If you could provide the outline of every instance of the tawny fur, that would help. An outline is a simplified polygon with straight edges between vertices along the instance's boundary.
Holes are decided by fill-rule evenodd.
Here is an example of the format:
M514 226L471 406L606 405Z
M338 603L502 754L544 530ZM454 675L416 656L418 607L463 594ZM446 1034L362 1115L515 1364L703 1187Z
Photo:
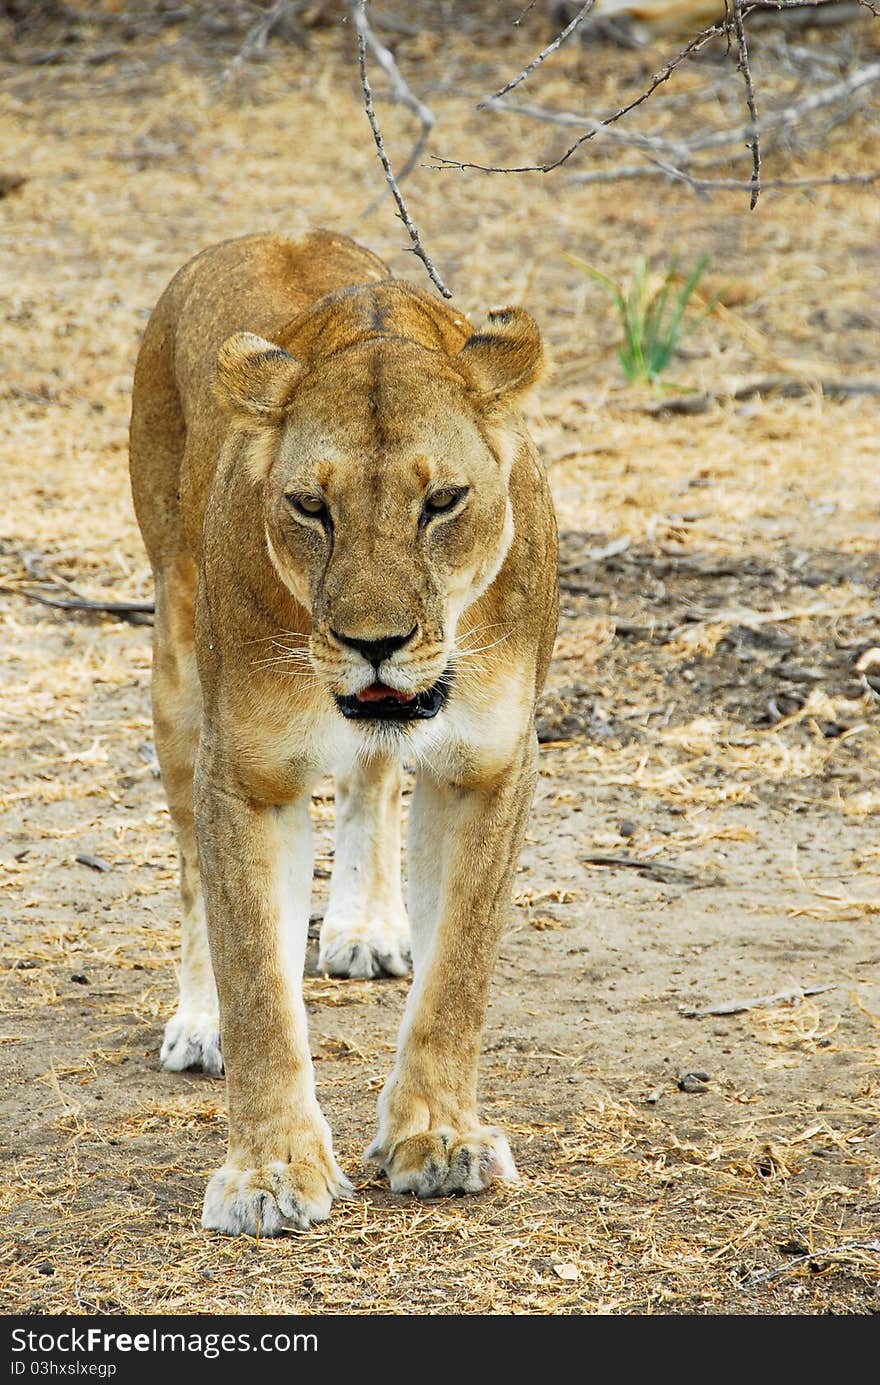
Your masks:
M131 424L131 471L135 508L155 573L154 716L157 749L181 855L184 938L179 1007L165 1034L164 1065L227 1071L230 1151L206 1193L203 1225L232 1233L269 1234L322 1219L347 1187L315 1096L301 987L311 880L309 794L322 773L337 774L337 858L321 946L322 965L338 974L401 973L412 949L414 976L394 1069L380 1098L378 1132L369 1152L397 1190L421 1194L479 1191L495 1177L516 1177L507 1140L478 1120L477 1064L490 977L536 774L533 708L549 662L556 624L556 532L546 479L516 406L542 368L538 329L522 309L502 309L475 332L460 314L391 274L376 257L342 236L317 231L299 242L259 235L217 245L182 268L150 318L136 367ZM403 724L346 722L335 700L370 686L380 680L409 697L450 677L449 700L433 720ZM400 758L419 765L408 836L408 911L400 891ZM390 637L405 643L375 667L347 641Z

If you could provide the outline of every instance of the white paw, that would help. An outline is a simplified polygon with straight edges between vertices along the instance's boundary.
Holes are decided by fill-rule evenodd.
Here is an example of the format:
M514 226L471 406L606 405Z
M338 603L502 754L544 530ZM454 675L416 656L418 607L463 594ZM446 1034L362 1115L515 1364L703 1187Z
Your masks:
M380 1165L388 1177L392 1192L412 1192L420 1198L483 1192L496 1179L513 1182L520 1179L506 1137L499 1129L481 1126L469 1131L461 1132L447 1128L436 1128L401 1140L387 1153L387 1146L380 1139L366 1151L365 1158Z
M329 915L322 926L320 938L319 969L326 974L353 978L368 979L383 975L402 976L408 973L411 961L408 922L405 917L388 922L378 921L359 923L338 920Z
M309 1163L288 1164L275 1160L258 1169L240 1170L224 1167L214 1174L207 1187L201 1224L204 1229L219 1231L229 1235L276 1236L288 1229L307 1230L312 1223L324 1221L329 1214L334 1198L350 1196L352 1186L331 1158L326 1171Z
M208 1014L187 1014L178 1012L166 1025L160 1059L162 1067L169 1071L200 1070L218 1077L223 1074L224 1064L220 1046L219 1023L217 1016Z

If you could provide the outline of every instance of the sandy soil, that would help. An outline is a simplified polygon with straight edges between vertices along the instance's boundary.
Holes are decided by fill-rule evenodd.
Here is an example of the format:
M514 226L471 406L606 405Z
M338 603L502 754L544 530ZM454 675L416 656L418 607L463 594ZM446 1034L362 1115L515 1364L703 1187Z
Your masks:
M221 67L192 34L167 28L90 64L106 37L90 31L64 64L46 67L7 62L0 114L6 172L28 180L2 201L3 381L0 387L3 815L0 1055L3 1061L4 1312L873 1313L880 1307L880 990L877 703L879 679L877 414L871 395L832 400L814 382L877 378L877 197L842 186L765 198L753 216L734 192L707 202L655 182L595 188L416 171L409 187L429 244L467 312L520 299L541 319L557 368L530 411L552 478L562 537L563 621L549 686L540 710L541 780L492 995L482 1069L485 1114L510 1130L523 1182L474 1199L420 1203L392 1196L361 1162L377 1090L390 1064L406 982L335 982L316 975L314 943L306 983L320 1095L357 1194L324 1226L274 1242L228 1241L197 1229L204 1180L224 1151L223 1082L160 1071L156 1053L174 995L177 903L174 853L160 784L152 773L148 627L35 605L23 591L149 600L151 579L130 509L124 448L131 370L143 321L174 268L211 240L264 227L297 231L317 222L353 232L413 278L415 267L387 205L363 218L378 178L345 44L334 31L313 33L310 51L277 43L253 70L217 89ZM639 252L662 268L674 247L687 265L709 252L708 288L726 295L672 372L682 387L721 393L780 372L805 383L805 394L714 401L698 416L654 416L651 395L624 387L614 355L615 323L600 290L563 256L571 252L622 275ZM562 53L540 96L563 105L585 81L597 101L651 68L651 58L603 48ZM523 137L539 152L558 137L535 125L486 124L435 88L440 151L512 155ZM870 119L863 114L775 167L795 173L871 169ZM515 55L445 36L444 72L483 90L515 69ZM332 842L332 784L315 796L318 853L313 910L323 910ZM398 54L423 92L438 82L436 44L402 39ZM730 1014L688 1014L783 992L796 999ZM406 151L407 118L386 111L393 148ZM878 25L859 40L876 54Z

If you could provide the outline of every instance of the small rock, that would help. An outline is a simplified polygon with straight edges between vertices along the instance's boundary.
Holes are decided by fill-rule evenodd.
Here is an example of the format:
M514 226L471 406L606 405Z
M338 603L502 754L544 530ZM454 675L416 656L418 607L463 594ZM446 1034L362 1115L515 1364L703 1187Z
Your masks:
M626 838L630 838L636 833L636 824L628 819L621 822L619 829L619 836Z
M680 1076L677 1084L680 1091L687 1093L696 1093L703 1092L707 1089L706 1085L710 1079L708 1074L704 1072L688 1072Z
M41 1275L50 1276L55 1274L54 1266L48 1261L44 1261L37 1266L37 1272Z
M88 976L85 974L80 972L71 974L70 979L73 984L86 985L90 984Z

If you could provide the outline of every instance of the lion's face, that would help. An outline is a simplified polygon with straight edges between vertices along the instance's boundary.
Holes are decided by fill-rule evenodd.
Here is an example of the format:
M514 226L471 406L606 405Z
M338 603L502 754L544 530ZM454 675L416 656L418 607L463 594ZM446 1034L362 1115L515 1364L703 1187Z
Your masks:
M502 565L514 533L508 490L511 463L520 439L515 421L473 358L447 356L399 339L362 343L304 372L290 356L254 338L239 337L221 351L221 383L233 343L239 343L234 384L241 396L242 358L260 373L260 411L252 417L249 465L261 484L266 546L279 578L310 613L309 663L347 718L401 723L437 714L469 650L490 640L470 631L466 648L456 644L462 613L486 590Z

